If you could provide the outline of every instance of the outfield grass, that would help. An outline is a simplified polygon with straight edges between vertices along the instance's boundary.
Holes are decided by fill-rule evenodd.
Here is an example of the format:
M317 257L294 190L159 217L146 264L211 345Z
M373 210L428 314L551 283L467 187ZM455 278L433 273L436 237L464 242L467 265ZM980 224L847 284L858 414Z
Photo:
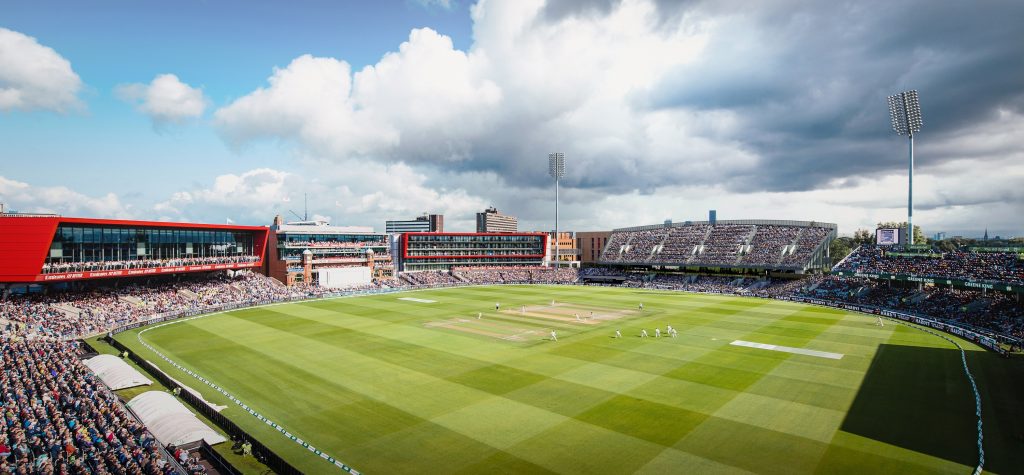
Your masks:
M310 302L240 310L177 323L146 331L140 337L170 357L220 385L253 408L326 453L365 473L716 473L749 472L766 473L969 473L977 461L974 403L955 348L946 340L900 325L875 326L873 317L792 303L726 296L583 287L506 286L462 288ZM984 398L987 469L1004 474L1019 471L1024 461L1021 360L1001 360L968 343L964 344ZM206 399L229 406L225 413L306 473L343 473L185 374L171 373L202 391ZM844 354L838 360L729 345L734 339ZM139 343L136 330L118 335L119 340L167 370L174 370ZM638 338L640 330L670 325L679 330L679 338ZM617 328L625 338L611 338ZM548 339L553 328L559 341Z

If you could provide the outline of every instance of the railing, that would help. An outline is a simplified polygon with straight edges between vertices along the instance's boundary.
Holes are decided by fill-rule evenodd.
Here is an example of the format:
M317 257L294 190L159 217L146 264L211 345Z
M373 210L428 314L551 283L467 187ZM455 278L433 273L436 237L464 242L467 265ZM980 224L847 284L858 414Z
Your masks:
M158 441L159 451L162 457L174 468L175 472L183 475L188 473L173 456L168 452L163 444L150 432L151 436ZM128 414L140 425L145 425L135 412L121 402L119 398L116 398L116 403L124 412ZM91 353L99 354L97 350L84 340L78 340L83 347L88 348ZM116 394L107 384L97 377L96 380L111 394ZM150 431L147 426L147 432Z
M289 475L293 474L298 475L303 473L252 436L232 421L220 413L200 398L196 396L172 379L155 365L144 359L129 348L115 339L109 337L105 340L120 352L127 352L129 358L170 390L179 389L178 397L191 406L198 412L218 426L232 438L243 438L251 443L254 457L276 473Z
M226 459L204 440L200 440L199 450L205 460L211 464L219 473L227 475L242 475L242 472L237 469Z

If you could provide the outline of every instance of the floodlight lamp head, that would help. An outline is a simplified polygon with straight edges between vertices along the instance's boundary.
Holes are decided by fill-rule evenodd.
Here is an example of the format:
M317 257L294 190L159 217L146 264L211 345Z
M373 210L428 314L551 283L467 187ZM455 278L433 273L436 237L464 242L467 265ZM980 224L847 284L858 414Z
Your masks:
M887 97L891 118L893 130L899 135L912 135L920 131L923 124L918 94L916 90L911 90Z
M564 154L560 152L549 153L549 175L557 180L565 176L565 171Z

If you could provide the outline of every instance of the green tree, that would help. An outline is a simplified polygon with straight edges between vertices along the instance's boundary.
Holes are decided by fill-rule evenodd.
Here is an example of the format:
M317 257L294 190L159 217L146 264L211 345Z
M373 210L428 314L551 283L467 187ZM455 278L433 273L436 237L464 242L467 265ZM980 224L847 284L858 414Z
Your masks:
M853 238L847 237L839 237L831 242L829 251L832 262L832 266L836 264L849 254L855 246L853 243Z
M857 246L869 244L873 244L875 238L874 234L870 231L866 229L858 229L854 234L852 240L852 245Z
M907 226L907 222L881 222L877 224L877 228L894 228L904 230ZM927 240L924 235L924 234L919 226L915 225L914 228L914 242L917 244L923 244L927 242Z

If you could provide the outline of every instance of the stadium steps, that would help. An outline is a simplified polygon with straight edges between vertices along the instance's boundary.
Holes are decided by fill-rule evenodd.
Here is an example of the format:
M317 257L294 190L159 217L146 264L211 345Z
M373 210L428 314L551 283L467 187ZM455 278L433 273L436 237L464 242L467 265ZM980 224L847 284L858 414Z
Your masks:
M796 245L806 230L806 228L801 228L792 241L785 246L779 258L774 264L777 265L782 265L784 261L787 256L796 252Z
M192 300L197 300L200 296L196 293L190 290L186 289L180 289L177 294L181 294L186 296Z
M858 253L862 246L859 246L853 250L848 254L841 259L832 269L833 271L837 269L842 268L846 261L852 256Z
M51 307L70 317L74 317L76 318L80 317L82 310L74 306L70 303L62 303Z
M758 225L752 225L750 233L740 242L740 246L735 260L732 264L739 264L740 262L746 254L742 252L745 247L750 245L751 241L756 234L758 230Z
M119 299L127 302L137 307L147 307L148 305L146 302L139 298L133 296L127 295L120 295Z
M706 242L715 226L708 226L705 232L703 237L698 245L694 249L690 256L687 260L687 263L691 262L698 256L702 254L706 248L705 247Z
M981 298L974 301L965 306L966 311L970 313L971 312L981 311L991 305L992 301L987 298Z
M920 290L913 293L907 298L910 302L914 304L918 304L923 301L929 298L929 294L926 292Z

